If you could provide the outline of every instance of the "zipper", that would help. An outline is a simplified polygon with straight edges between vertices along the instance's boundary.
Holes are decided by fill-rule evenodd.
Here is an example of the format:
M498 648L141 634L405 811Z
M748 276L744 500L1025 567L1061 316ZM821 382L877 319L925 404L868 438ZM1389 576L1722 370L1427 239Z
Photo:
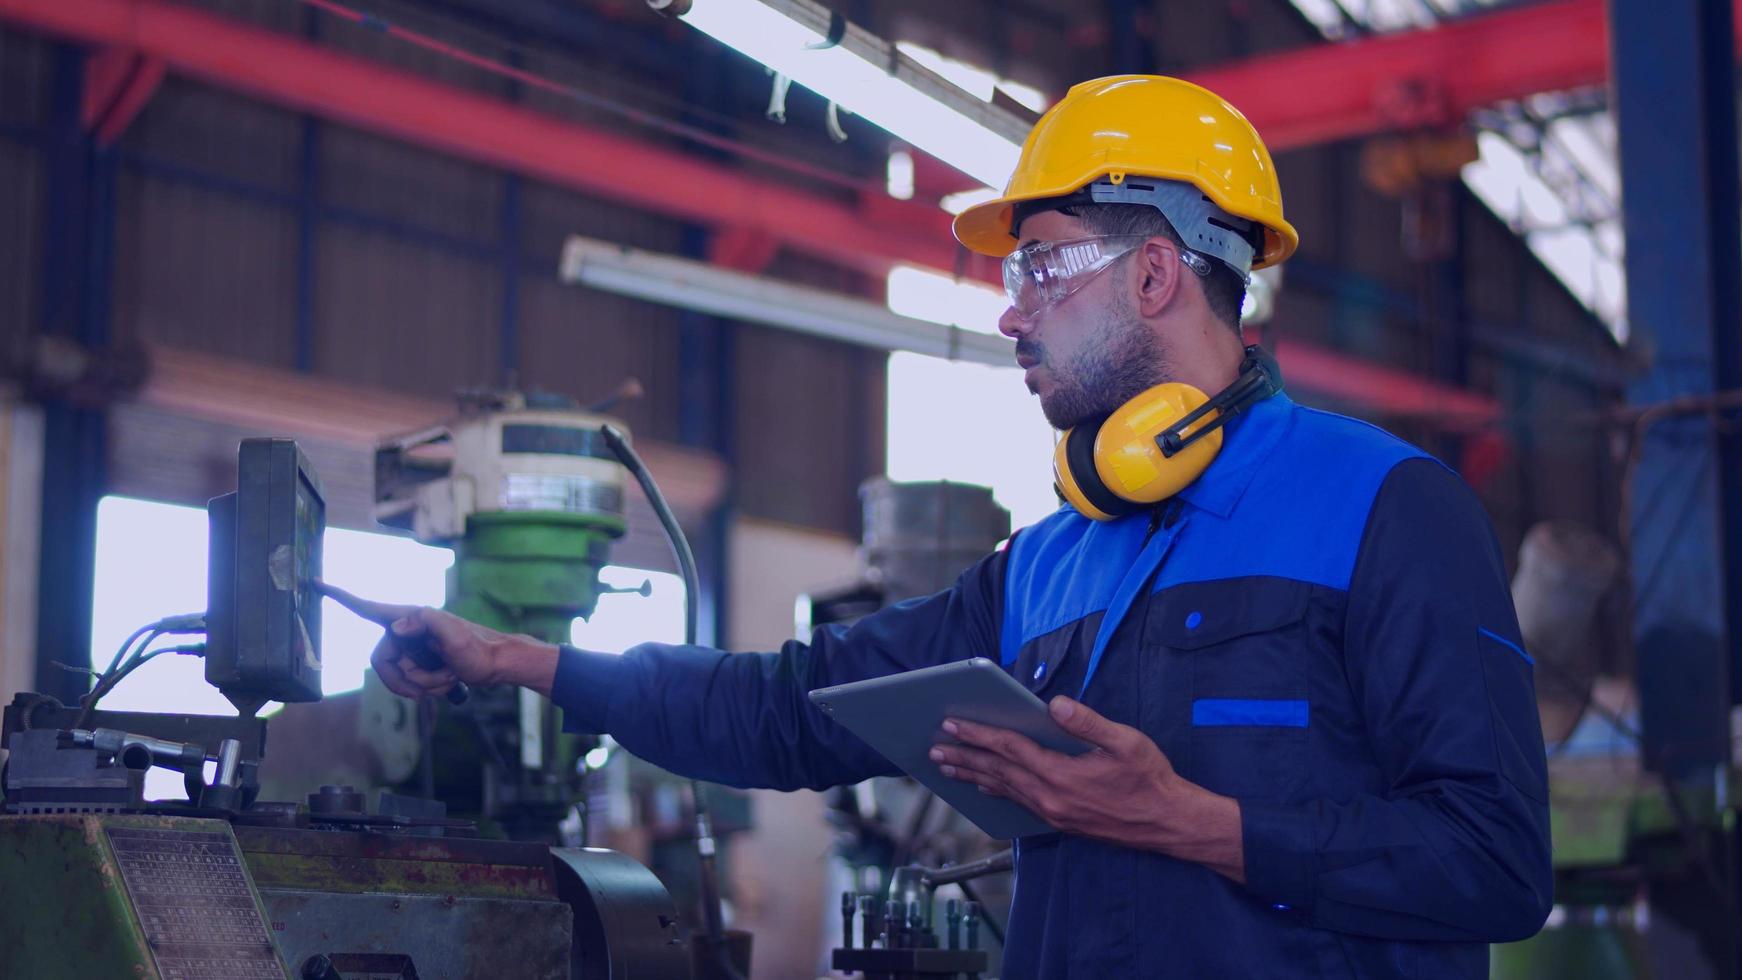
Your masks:
M1165 503L1152 506L1145 536L1139 549L1140 553L1148 544L1160 528L1162 523Z
M1153 506L1150 511L1150 518L1140 550L1145 547L1160 529L1170 529L1177 523L1183 504L1177 497Z

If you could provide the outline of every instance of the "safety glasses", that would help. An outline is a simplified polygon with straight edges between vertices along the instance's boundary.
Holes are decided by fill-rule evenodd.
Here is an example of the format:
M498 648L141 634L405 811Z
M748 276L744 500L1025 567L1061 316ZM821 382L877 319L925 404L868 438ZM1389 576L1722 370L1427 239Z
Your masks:
M1154 236L1148 235L1095 236L1094 237L1035 243L1010 253L1003 261L1003 278L1008 300L1022 320L1033 320L1082 288L1121 257ZM1182 261L1201 277L1209 273L1208 261L1183 248L1180 252Z

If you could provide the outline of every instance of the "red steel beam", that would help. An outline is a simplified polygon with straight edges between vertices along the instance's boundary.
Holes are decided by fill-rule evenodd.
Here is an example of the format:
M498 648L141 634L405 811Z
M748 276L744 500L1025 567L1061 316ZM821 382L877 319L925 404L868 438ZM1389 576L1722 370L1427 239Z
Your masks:
M162 81L168 69L160 58L142 56L138 51L112 47L94 53L86 63L81 121L101 146L113 145L143 108Z
M1428 28L1267 55L1190 74L1189 78L1231 101L1254 123L1271 149L1286 149L1411 126L1458 124L1474 109L1533 94L1603 84L1607 81L1609 44L1604 0L1556 0L1506 11L1463 18ZM1742 42L1742 16L1736 20L1737 41Z
M997 284L994 264L976 258L965 262L949 231L950 217L931 206L870 195L855 204L792 188L644 142L421 77L293 37L161 0L0 0L0 16L38 30L95 45L135 50L185 75L290 108L645 209L726 229L746 243L764 239L880 273L899 262L965 273ZM1498 405L1488 397L1293 341L1281 356L1292 384L1385 414L1417 414L1426 408L1478 424L1498 417Z
M879 247L867 246L865 221L855 206L732 171L712 163L402 71L283 34L161 0L0 0L0 16L39 30L96 45L132 49L162 59L172 71L297 110L657 212L682 215L706 223L766 232L784 243L869 267L886 266L888 253L948 269L954 256L946 215L928 215L933 221L876 232Z

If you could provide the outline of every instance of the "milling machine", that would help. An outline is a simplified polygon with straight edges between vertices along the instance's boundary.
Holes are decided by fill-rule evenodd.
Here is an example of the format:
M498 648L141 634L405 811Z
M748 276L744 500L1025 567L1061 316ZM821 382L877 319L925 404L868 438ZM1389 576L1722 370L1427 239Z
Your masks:
M318 594L324 512L320 481L293 441L262 439L241 444L237 492L211 502L211 571L207 610L152 623L132 636L77 707L44 695L22 693L6 708L0 733L9 751L0 839L0 941L7 977L277 978L536 978L690 977L691 962L671 900L658 879L634 861L609 851L483 839L472 821L450 819L441 802L382 791L375 799L348 786L328 785L294 803L259 800L268 722L254 714L266 701L316 701L321 697ZM144 661L171 653L205 656L207 676L241 711L236 718L99 711L99 699ZM187 800L147 800L145 773L156 766L182 773ZM207 642L151 648L157 637L202 633ZM592 541L583 532L573 546L589 556ZM609 534L609 522L583 525L590 534Z
M463 393L455 419L384 442L375 456L376 517L382 524L408 531L418 542L454 550L444 608L456 615L506 633L524 633L554 644L569 641L574 620L592 616L599 595L615 591L598 580L612 541L624 534L625 467L601 434L606 424L624 432L621 421L579 407L562 396L515 392ZM480 689L445 711L420 752L437 796L517 839L555 840L558 825L582 796L578 763L589 744L562 732L556 708L530 690Z

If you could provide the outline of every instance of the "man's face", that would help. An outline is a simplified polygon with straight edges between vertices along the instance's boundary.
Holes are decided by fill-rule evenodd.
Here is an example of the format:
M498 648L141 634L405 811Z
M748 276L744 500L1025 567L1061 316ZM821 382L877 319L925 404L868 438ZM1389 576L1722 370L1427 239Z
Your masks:
M1062 302L1027 322L1011 309L1000 318L1000 330L1015 339L1018 364L1026 370L1025 383L1038 397L1049 424L1061 431L1109 413L1137 394L1169 379L1167 351L1156 334L1137 317L1130 292L1131 266L1135 256L1128 253ZM1075 218L1050 210L1025 219L1018 231L1021 244L1092 237L1092 233Z

